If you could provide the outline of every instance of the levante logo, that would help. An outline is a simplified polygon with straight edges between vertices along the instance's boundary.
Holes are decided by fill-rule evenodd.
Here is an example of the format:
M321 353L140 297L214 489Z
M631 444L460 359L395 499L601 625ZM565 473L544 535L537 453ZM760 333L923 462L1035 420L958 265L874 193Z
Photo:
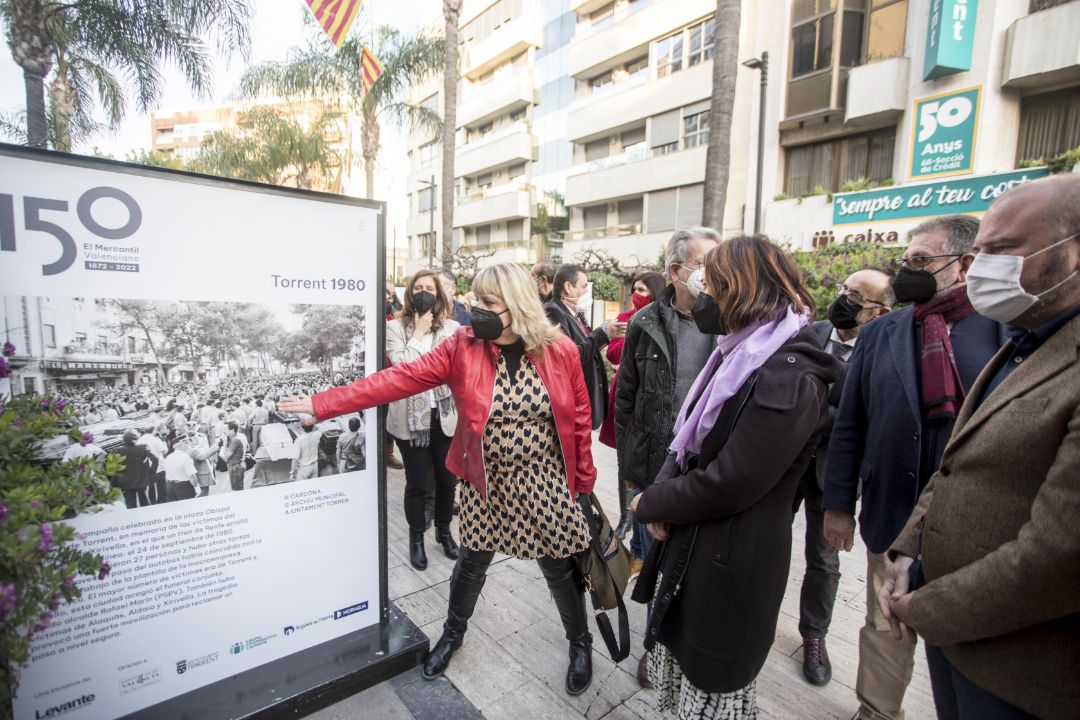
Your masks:
M78 709L91 704L95 699L95 694L85 694L80 697L43 710L35 710L35 718L39 720L56 717L64 714L72 710Z

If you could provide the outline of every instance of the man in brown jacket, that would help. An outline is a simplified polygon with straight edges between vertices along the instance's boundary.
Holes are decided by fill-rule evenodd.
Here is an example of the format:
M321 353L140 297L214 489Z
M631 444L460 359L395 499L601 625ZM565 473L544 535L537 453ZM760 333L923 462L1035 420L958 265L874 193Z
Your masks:
M982 223L977 242L980 253L968 274L970 300L979 312L1010 326L1012 338L983 370L961 409L939 469L922 494L909 522L890 550L895 563L878 599L899 640L902 624L924 637L939 719L1046 718L1052 720L1080 719L1080 175L1042 179L1013 189L994 202Z

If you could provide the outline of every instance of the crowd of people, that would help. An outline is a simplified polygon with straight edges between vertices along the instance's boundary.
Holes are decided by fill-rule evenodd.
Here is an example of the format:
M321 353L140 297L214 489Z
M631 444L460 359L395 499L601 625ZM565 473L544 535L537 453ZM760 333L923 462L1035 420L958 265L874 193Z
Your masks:
M806 512L805 570L798 599L805 679L820 687L833 675L826 644L840 573L839 552L852 550L857 527L867 547L867 615L860 633L856 697L859 719L903 718L903 696L914 666L918 636L923 639L938 716L943 719L1077 718L1080 705L1080 262L1080 176L1060 176L1020 185L998 198L981 221L967 216L942 216L916 226L897 266L859 268L840 283L822 321L794 258L764 236L721 237L708 227L679 230L668 242L664 273L635 278L629 311L593 328L580 312L590 304L585 272L575 265L495 265L477 273L469 317L457 312L437 270L416 273L387 329L390 368L347 385L281 396L278 408L320 420L389 403L395 416L387 425L405 462L411 562L423 568L423 502L429 477L434 478L436 537L454 563L444 630L423 662L423 677L439 677L461 646L495 552L539 562L570 645L565 692L579 695L593 680L582 578L573 559L590 545L590 531L581 503L598 480L591 449L594 430L616 449L620 484L620 528L635 553L633 599L645 604L647 617L639 680L655 687L658 710L682 718L757 718L757 679L772 645L789 571L794 516ZM460 477L459 541L450 534L454 484ZM604 355L617 372L610 390Z
M79 426L87 430L89 436L65 449L62 460L106 454L101 446L108 423L123 423L122 446L109 450L124 457L124 469L111 482L121 490L127 509L209 495L218 492L236 491L289 480L299 480L363 468L366 454L360 417L349 418L349 429L338 438L336 452L328 453L321 447L322 431L306 426L294 442L287 474L270 471L271 455L263 446L263 430L270 422L281 396L317 392L355 380L356 373L310 372L234 377L213 381L189 381L106 387L90 387L63 391L73 405Z

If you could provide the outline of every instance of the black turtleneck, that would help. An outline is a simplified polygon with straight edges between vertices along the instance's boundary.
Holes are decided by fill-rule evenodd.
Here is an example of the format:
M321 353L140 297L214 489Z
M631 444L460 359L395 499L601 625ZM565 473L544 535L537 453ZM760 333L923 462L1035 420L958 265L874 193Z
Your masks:
M525 352L525 346L523 340L519 339L518 341L507 345L500 345L499 347L507 367L508 374L511 384L516 384L517 377L520 367L522 358Z

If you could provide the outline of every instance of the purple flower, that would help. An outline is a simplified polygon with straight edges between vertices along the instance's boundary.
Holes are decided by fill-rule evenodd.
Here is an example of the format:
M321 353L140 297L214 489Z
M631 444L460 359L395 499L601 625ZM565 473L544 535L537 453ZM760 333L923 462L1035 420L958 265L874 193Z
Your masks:
M59 608L62 597L59 593L53 593L50 599L49 607L51 611L55 612Z
M67 575L63 581L64 586L68 588L74 588L74 582L75 578L74 575Z
M0 379L9 377L12 373L11 368L7 361L2 357L0 357Z
M98 579L103 580L107 577L111 570L111 565L107 562L103 562L100 568L98 575Z
M53 537L51 527L44 524L38 527L41 538L37 546L38 550L43 553L47 552L51 547L53 543Z
M12 343L8 342L4 342L3 346L2 353L4 357L10 357L16 354L16 347Z
M93 443L94 439L93 433L85 432L82 437L81 445L85 446Z
M15 610L16 600L16 591L14 583L0 584L0 618L4 618Z
M91 486L87 486L84 490L84 493L86 497L91 497L93 494L93 490Z
M45 410L49 409L50 403L50 399L46 397L42 399L40 403L41 409Z
M56 411L61 411L68 405L68 400L63 397L57 396L54 402L54 406Z
M37 500L32 500L34 501L31 501L30 505L32 509L40 509L42 506L41 502Z

